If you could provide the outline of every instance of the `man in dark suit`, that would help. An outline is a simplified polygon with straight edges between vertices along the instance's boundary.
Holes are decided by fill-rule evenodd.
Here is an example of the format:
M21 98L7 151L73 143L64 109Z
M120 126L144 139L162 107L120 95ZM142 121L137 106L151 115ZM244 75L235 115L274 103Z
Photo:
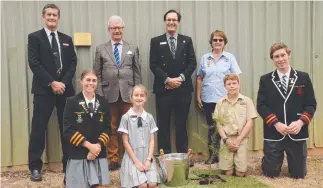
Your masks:
M289 172L293 178L304 178L306 175L306 166L307 150L306 141L309 136L308 131L308 127L315 113L317 105L311 80L308 73L296 70L290 67L289 63L291 50L285 44L281 43L274 43L270 50L270 57L273 61L277 69L274 71L264 75L260 79L257 102L257 108L258 112L263 119L264 133L264 156L262 160L262 170L265 176L274 177L279 176L284 157L284 150L287 156Z
M71 37L67 35L57 31L57 27L60 16L60 10L55 4L48 4L43 8L42 15L45 24L44 28L28 35L28 59L30 68L33 72L32 89L31 91L34 95L33 104L34 102L32 124L32 129L30 137L28 154L29 166L32 181L42 181L41 175L42 163L41 157L45 146L45 133L47 129L49 119L55 106L56 106L59 124L63 154L63 158L62 160L64 173L67 160L66 145L63 140L62 134L63 128L63 113L67 96L68 97L74 95L74 89L72 83L72 79L75 73L77 61L76 55Z
M197 64L193 45L191 38L177 33L177 29L181 20L181 16L180 13L174 10L169 10L164 14L164 19L166 26L166 33L151 39L150 58L150 68L153 73L155 78L154 80L153 91L156 96L157 120L159 128L158 141L158 145L159 149L164 149L165 153L171 153L170 134L170 129L171 113L174 109L174 116L176 132L176 144L177 152L185 153L188 149L188 139L186 125L192 97L193 87L191 76L195 69Z

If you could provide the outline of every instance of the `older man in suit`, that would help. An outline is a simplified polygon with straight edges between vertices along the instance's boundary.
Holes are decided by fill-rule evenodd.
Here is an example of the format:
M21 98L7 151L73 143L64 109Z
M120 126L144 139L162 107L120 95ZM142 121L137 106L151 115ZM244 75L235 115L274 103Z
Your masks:
M155 78L154 80L153 91L156 95L157 116L157 120L160 131L158 137L158 145L159 149L164 149L165 153L171 153L170 134L170 120L172 109L175 113L176 145L177 152L186 153L188 149L188 139L186 125L192 97L193 87L191 76L196 67L196 59L192 41L190 37L182 35L177 33L177 29L181 20L181 16L180 13L174 10L170 10L164 14L164 19L166 26L166 33L151 39L150 56L150 68L153 73Z
M41 157L45 146L45 133L47 129L49 119L55 106L56 106L63 152L63 170L65 171L67 160L66 144L65 144L62 136L63 130L63 113L67 96L68 97L74 95L74 89L72 83L72 79L75 73L77 63L77 59L72 40L70 36L57 31L57 27L60 16L60 10L55 4L48 4L43 8L42 15L45 24L44 28L28 35L28 59L30 68L33 73L32 88L31 92L34 94L33 105L32 129L30 136L28 154L29 166L32 181L41 181L42 179L41 175L42 163Z
M125 25L121 17L115 15L110 17L108 23L108 31L110 34L111 40L98 46L97 45L95 57L94 69L98 74L98 79L99 81L97 89L97 94L105 97L109 102L111 110L111 131L110 142L107 147L109 160L109 166L110 170L116 170L119 166L119 144L120 139L117 133L118 124L119 124L121 116L127 112L131 108L130 93L133 87L137 84L141 84L141 71L139 59L139 51L138 47L123 40L123 34Z

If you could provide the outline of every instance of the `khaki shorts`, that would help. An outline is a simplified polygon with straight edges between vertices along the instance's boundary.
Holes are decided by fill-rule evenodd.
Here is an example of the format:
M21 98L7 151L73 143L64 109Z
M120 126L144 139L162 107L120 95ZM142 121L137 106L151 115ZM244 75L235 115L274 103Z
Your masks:
M246 172L247 170L247 164L248 142L248 138L244 138L241 142L239 147L237 151L235 152L230 152L226 144L223 143L223 140L221 140L221 143L219 155L219 168L222 170L226 170L224 171L230 170L234 168L236 169L236 171L242 172ZM234 139L238 136L230 136L228 138Z

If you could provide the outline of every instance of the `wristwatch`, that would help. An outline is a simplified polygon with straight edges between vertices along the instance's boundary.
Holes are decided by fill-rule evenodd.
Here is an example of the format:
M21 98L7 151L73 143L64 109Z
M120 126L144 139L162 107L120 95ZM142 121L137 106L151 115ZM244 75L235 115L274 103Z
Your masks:
M153 158L149 158L149 157L145 160L148 160L151 164L153 162Z
M228 138L224 138L223 141L224 144L226 144Z

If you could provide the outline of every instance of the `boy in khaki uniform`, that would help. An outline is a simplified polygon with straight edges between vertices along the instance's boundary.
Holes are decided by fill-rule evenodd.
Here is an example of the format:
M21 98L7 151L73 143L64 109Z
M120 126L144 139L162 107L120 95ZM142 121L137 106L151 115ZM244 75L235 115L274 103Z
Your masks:
M239 93L240 88L238 75L230 73L224 77L224 85L227 90L228 94L217 103L213 118L217 122L218 128L218 132L222 139L221 142L221 148L219 154L219 168L224 171L226 175L232 175L235 167L237 176L244 177L247 170L247 163L248 141L248 135L253 125L253 121L257 116L257 114L253 103L251 99Z

